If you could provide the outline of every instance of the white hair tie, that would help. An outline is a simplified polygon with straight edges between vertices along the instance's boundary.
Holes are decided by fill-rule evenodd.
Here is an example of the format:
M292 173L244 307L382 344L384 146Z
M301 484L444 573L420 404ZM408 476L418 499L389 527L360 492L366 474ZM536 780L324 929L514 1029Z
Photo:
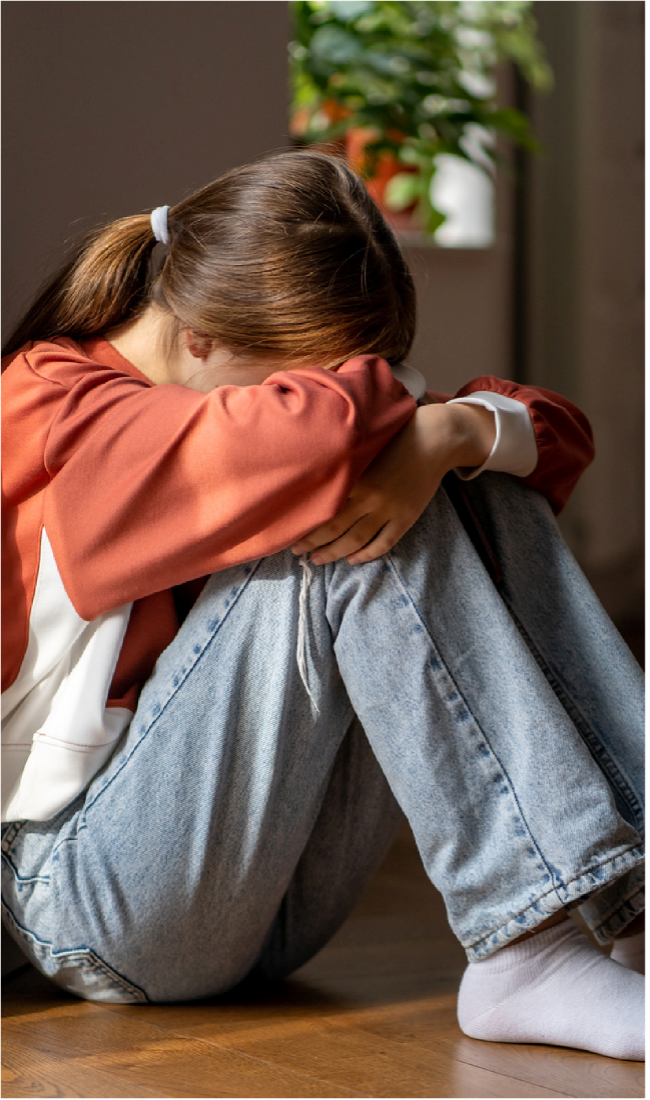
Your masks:
M170 240L169 236L168 221L168 216L169 206L160 206L152 211L150 218L152 230L157 242L168 245Z

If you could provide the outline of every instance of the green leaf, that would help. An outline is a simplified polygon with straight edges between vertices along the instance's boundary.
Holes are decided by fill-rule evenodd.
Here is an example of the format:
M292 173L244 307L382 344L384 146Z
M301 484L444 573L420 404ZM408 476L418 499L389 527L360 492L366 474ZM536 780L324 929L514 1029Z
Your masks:
M445 215L431 205L424 223L424 228L426 233L434 236L437 230L443 225L446 220L446 215Z
M328 6L333 15L339 20L345 22L353 21L370 12L376 7L375 3L370 0L337 0L337 2Z
M334 64L346 64L359 57L362 51L362 46L356 37L347 30L333 25L325 25L316 30L311 41L311 53L316 59Z
M387 207L396 212L404 210L423 195L422 177L417 173L397 173L387 184L384 194L384 200Z
M443 151L480 163L499 162L494 149L480 150L471 135L480 126L529 151L538 151L527 118L520 112L498 106L495 99L496 67L503 60L513 62L526 80L536 87L550 86L551 74L538 38L531 0L293 0L294 40L290 47L293 112L301 113L302 141L330 141L351 127L371 128L376 136L369 151L371 157L384 149L394 151L401 162L418 168L408 183L399 179L392 185L391 202L408 204L417 180L431 180L434 158ZM433 212L427 196L419 196L422 222L433 227L442 224L440 212ZM347 119L333 123L327 104L334 101L346 109Z

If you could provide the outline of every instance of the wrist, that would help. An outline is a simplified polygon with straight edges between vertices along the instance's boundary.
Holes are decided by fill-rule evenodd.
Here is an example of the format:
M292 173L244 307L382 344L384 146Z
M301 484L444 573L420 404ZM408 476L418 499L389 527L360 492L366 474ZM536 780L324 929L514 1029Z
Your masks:
M496 423L494 414L491 410L479 405L459 403L445 406L450 418L450 425L453 441L451 458L453 458L452 468L468 470L482 466L492 451L496 437Z
M495 416L490 410L478 405L460 404L433 404L419 407L415 415L422 427L423 435L436 459L448 471L455 468L468 469L479 467L485 462L492 450L496 436Z

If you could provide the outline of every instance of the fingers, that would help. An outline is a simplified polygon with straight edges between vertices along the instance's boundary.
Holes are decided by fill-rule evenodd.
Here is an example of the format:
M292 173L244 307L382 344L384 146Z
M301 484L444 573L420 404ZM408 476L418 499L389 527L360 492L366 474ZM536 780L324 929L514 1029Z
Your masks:
M338 538L326 545L319 546L311 557L312 562L317 565L324 564L340 560L361 551L376 540L383 528L383 522L375 513L363 517L355 523L343 534Z
M311 555L311 561L316 565L328 564L346 558L352 564L366 563L375 560L392 548L412 525L417 518L417 514L384 520L375 513L363 517L354 523L337 538L333 538L329 543L318 542ZM309 551L313 537L327 529L331 525L324 525L292 547L293 553L304 553Z
M291 546L292 552L297 555L303 554L330 545L347 532L360 517L359 511L348 506L330 521L314 529Z
M350 555L348 559L350 564L361 564L373 561L389 551L399 540L412 524L390 521L382 528L372 540L359 550Z
M291 548L295 555L310 553L312 562L316 565L331 563L346 558L352 564L370 562L390 550L416 521L435 493L439 483L427 469L427 478L389 478L387 483L379 487L359 481L347 503L338 515L300 538Z
M361 564L373 561L392 549L415 521L416 516L408 520L404 518L390 520L377 530L376 517L368 517L369 522L357 524L341 538L328 546L319 549L312 556L311 561L317 565L324 564L346 558L350 564Z

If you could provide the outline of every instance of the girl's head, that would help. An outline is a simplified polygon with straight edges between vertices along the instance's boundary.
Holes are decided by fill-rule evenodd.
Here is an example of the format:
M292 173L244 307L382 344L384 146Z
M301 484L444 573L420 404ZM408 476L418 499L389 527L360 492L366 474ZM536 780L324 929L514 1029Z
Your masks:
M338 159L319 152L299 151L279 154L234 170L174 206L168 212L169 247L162 268L152 277L151 256L155 242L149 214L124 218L93 234L48 286L9 340L6 351L13 351L28 340L64 335L78 338L116 328L138 318L150 304L167 314L175 325L226 348L230 353L280 358L287 364L309 361L330 368L357 354L375 353L394 363L402 361L411 347L415 328L415 294L412 280L395 238L358 178Z

